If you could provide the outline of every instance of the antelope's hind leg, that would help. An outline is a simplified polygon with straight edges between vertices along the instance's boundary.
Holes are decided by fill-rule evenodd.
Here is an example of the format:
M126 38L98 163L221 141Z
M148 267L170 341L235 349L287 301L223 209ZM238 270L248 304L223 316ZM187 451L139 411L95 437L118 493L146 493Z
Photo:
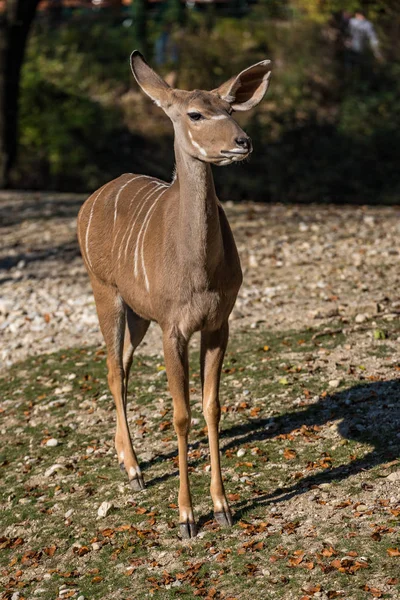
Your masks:
M221 471L219 445L219 429L220 413L219 390L221 370L229 336L228 322L218 330L210 332L203 331L201 335L201 371L203 398L203 410L208 430L211 465L211 483L210 490L214 507L214 515L217 522L224 526L231 526L233 522L231 512L225 494Z
M116 405L117 417L117 424L115 440L115 445L119 462L124 464L132 489L139 490L144 488L144 482L131 441L126 412L126 395L127 381L132 360L133 351L143 337L148 327L148 322L142 322L137 328L137 333L133 335L130 330L134 331L135 315L127 307L117 290L113 287L106 285L94 278L91 278L100 327L106 344L107 350L108 384ZM125 327L130 332L127 337ZM124 358L124 346L126 354Z
M128 307L126 309L126 322L123 355L124 383L124 409L126 415L127 407L127 397L129 376L135 350L142 340L148 329L150 322L141 318ZM129 448L127 453L125 450L125 445L123 444L122 456L118 451L117 442L121 438L117 423L116 443L116 447L121 470L127 470L132 489L139 491L145 487L144 481L129 434ZM135 464L126 467L126 456L133 456ZM133 465L135 472L131 470ZM122 445L118 443L119 448Z

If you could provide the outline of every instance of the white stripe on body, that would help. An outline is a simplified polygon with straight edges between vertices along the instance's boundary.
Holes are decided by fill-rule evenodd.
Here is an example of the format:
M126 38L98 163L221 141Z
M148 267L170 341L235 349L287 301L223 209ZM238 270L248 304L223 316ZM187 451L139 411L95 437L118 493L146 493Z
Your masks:
M120 261L122 249L123 247L124 241L131 230L130 227L126 227L126 223L122 222L120 229L120 232L125 226L125 230L122 236L119 246L118 258L118 262ZM152 181L145 183L134 195L131 199L128 209L128 213L130 212L132 205L134 201L141 191L150 186L154 182ZM135 207L133 214L131 217L131 224L140 205L140 200L138 206ZM142 200L143 202L143 197Z
M143 222L142 227L139 233L138 240L137 248L138 248L140 236L143 230L142 238L141 251L141 263L145 279L145 285L148 292L150 287L144 261L144 248L145 238L149 224L151 220L151 217L155 211L155 207L158 201L161 197L168 189L164 189L155 200L152 205L147 214ZM136 274L136 254L135 256L135 276Z
M100 195L104 190L107 186L109 184L105 184L99 191L96 196L92 204L92 206L90 212L88 223L86 231L85 241L85 245L86 257L91 270L93 270L92 264L89 253L89 232L93 215L94 208L97 201Z
M144 198L139 210L136 211L136 215L133 223L132 223L130 232L125 248L124 257L126 260L129 247L129 244L134 231L134 228L139 217L143 210L148 199L162 187L168 187L167 185L159 182L155 182L156 184L155 188L148 193ZM138 242L138 237L136 237L134 249L135 249L135 255Z
M122 191L128 184L137 179L140 177L145 177L143 176L135 176L129 180L124 184L121 186L115 198L114 217L114 228L116 222L118 205L119 197Z
M116 236L114 235L114 231L116 222L118 205L119 197L121 193L126 186L133 181L141 178L145 178L149 179L150 177L146 175L137 175L124 184L122 186L119 190L115 198L114 218L113 231L113 242L111 250L111 254L113 253L115 246L116 240ZM137 194L135 194L134 198L135 198Z

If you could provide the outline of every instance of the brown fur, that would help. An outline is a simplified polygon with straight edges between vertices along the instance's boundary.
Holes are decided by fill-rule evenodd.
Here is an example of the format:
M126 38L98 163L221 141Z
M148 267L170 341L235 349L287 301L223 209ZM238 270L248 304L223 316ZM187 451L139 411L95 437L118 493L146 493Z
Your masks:
M116 449L120 463L127 470L130 482L135 489L143 489L144 482L131 441L126 415L127 387L133 352L144 336L151 321L156 321L162 329L165 360L170 390L174 401L174 424L178 439L180 476L179 507L182 536L189 537L196 534L187 470L187 441L190 424L187 345L194 331L201 331L201 364L204 412L208 427L212 470L211 491L216 519L223 524L231 524L232 519L223 486L219 460L218 429L220 413L218 394L221 368L228 337L228 319L242 281L242 274L237 250L226 216L216 196L210 164L226 164L243 158L251 152L251 142L230 115L232 111L257 104L265 93L269 77L267 60L243 72L213 92L173 90L151 70L137 52L132 55L133 72L142 89L164 109L175 126L176 179L170 184L145 176L126 174L105 185L91 196L81 208L78 219L78 234L82 255L91 280L101 329L107 346L108 382L117 407ZM194 112L201 113L202 118L195 122L188 116Z

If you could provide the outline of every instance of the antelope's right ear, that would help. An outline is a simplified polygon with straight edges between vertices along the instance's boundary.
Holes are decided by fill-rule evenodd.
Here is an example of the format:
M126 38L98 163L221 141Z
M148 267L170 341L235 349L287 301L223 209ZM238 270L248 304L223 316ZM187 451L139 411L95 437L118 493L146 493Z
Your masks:
M246 111L257 105L263 98L268 88L271 74L271 60L263 60L248 68L226 82L212 92L231 104L233 111Z
M132 52L130 59L131 67L134 76L137 82L144 92L159 106L163 108L167 107L169 103L170 93L172 91L169 85L157 74L149 66L142 55L138 50Z

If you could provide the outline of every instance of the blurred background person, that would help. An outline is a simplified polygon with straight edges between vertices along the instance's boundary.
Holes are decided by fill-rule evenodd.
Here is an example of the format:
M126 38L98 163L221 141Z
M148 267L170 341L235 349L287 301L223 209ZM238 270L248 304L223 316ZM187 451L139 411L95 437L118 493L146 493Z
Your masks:
M362 10L357 10L352 18L348 19L346 30L345 32L346 40L345 44L347 49L346 56L346 66L350 69L357 65L362 65L368 62L371 52L377 60L382 61L383 58L380 49L379 41L372 22L367 19L365 14Z

